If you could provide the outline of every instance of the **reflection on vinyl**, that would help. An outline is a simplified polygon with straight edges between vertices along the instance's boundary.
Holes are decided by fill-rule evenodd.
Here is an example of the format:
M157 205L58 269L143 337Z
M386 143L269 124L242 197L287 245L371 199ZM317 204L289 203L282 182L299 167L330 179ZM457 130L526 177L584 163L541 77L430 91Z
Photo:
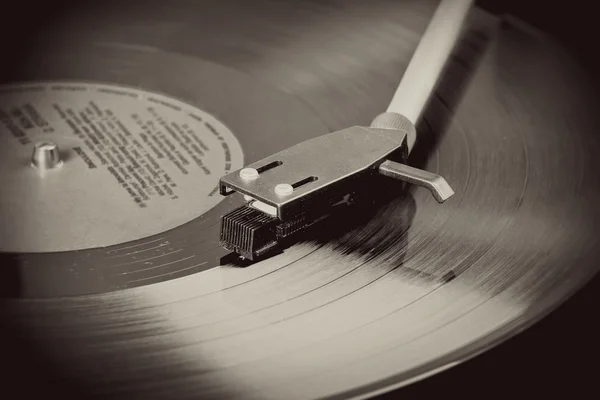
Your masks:
M32 42L26 60L7 77L0 92L0 184L18 191L1 193L0 218L3 227L0 258L5 309L13 332L50 362L53 371L98 394L121 397L178 397L310 398L367 396L400 386L470 358L524 329L558 306L596 273L600 191L595 183L598 164L597 114L589 76L563 49L541 33L518 22L473 10L465 33L426 112L410 163L445 176L457 194L440 206L424 188L402 189L386 180L377 183L378 202L346 219L329 221L318 232L272 258L245 267L230 261L218 242L220 216L244 202L240 195L221 198L215 190L219 176L304 140L351 125L367 125L386 106L435 7L435 1L257 2L143 2L73 10ZM64 163L43 175L30 165L33 145L43 140L58 144ZM135 162L153 172L136 178Z

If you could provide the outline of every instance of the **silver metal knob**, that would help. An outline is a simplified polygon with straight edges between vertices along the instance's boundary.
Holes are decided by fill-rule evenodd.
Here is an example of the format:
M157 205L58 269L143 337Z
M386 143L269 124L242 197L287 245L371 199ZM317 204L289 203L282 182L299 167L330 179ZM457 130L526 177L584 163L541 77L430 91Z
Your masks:
M54 143L46 141L42 142L35 143L32 157L32 165L40 170L46 170L55 168L61 165L62 163L58 146Z

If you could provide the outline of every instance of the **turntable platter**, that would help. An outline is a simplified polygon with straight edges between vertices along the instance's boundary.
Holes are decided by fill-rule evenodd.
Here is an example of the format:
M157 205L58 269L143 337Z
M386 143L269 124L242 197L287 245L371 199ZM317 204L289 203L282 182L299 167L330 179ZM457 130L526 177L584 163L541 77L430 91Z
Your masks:
M473 357L531 325L562 303L596 273L600 190L597 185L598 152L596 100L586 71L550 38L518 22L475 10L466 33L420 126L421 135L410 162L445 176L457 194L441 206L424 189L414 189L347 227L330 226L310 241L296 245L280 255L245 268L219 262L226 253L218 244L218 218L242 200L228 198L169 229L120 243L65 252L15 251L1 255L8 318L15 333L51 365L57 376L65 376L94 393L119 397L208 397L281 398L362 397L404 385ZM6 82L92 82L166 94L221 121L239 144L245 165L307 138L356 124L365 125L385 107L434 9L435 1L317 2L240 2L148 2L79 9L65 16L52 31L33 41L31 54ZM37 234L23 224L21 244ZM32 210L30 220L44 225L44 214ZM116 206L107 213L125 214L125 207ZM3 206L0 216L6 222L10 210ZM2 206L10 197L3 193Z

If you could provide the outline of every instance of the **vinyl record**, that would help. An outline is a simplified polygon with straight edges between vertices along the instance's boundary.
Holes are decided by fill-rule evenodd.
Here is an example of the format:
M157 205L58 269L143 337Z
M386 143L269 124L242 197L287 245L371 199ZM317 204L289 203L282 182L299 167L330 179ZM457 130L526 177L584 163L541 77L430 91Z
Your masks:
M74 9L31 40L21 64L5 77L0 94L0 184L6 189L0 198L2 295L11 334L47 365L52 375L85 392L113 397L244 398L284 398L363 397L404 385L468 359L526 328L562 303L596 273L600 191L597 184L598 152L596 100L588 73L553 40L519 22L474 9L464 35L425 114L410 163L444 176L457 194L440 206L425 189L414 188L402 193L391 179L380 188L385 204L328 225L311 237L273 258L245 267L226 262L228 253L218 245L219 217L244 202L240 195L222 198L214 191L220 175L309 138L353 125L366 125L385 108L435 8L436 1L224 1L182 2L140 1ZM64 164L45 172L30 165L34 143L56 142Z

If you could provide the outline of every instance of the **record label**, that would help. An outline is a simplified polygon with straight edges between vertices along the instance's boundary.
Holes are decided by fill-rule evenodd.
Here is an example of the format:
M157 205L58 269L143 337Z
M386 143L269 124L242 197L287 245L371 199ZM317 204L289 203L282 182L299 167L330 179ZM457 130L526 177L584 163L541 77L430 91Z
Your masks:
M202 215L221 201L217 186L219 177L243 166L243 153L239 143L231 131L214 117L199 109L169 97L132 88L102 84L62 82L45 82L7 86L0 89L0 121L2 152L2 188L13 194L2 199L2 225L10 227L0 237L3 251L64 251L113 245L154 235L176 227ZM62 164L58 167L42 171L30 165L34 146L43 142L55 143L59 147Z

